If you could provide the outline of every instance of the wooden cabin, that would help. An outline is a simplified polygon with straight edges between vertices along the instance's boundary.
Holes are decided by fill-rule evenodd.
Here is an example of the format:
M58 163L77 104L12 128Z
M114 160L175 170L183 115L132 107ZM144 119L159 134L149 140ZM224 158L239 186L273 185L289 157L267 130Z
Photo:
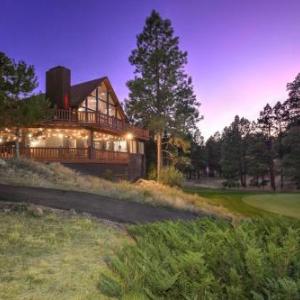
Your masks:
M46 95L56 108L53 118L30 128L23 128L20 144L20 153L22 157L47 162L61 162L84 173L99 175L111 174L115 176L132 180L143 176L145 171L145 150L144 142L148 140L149 136L148 130L130 125L122 107L107 77L103 77L71 86L71 70L61 66L50 69L46 73ZM6 128L0 135L0 158L9 158L15 156L15 149L13 141L13 136L9 134L12 129Z

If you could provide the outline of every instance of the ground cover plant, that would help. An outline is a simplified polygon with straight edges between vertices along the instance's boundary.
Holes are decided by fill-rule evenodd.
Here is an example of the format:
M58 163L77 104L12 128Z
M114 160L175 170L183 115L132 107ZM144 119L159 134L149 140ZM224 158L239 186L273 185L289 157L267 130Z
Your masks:
M129 232L137 243L124 248L108 262L111 272L103 272L100 284L101 291L108 296L116 297L120 299L257 299L300 299L300 221L278 218L265 219L261 218L254 220L245 220L234 227L227 221L204 219L191 222L169 222L130 227Z
M0 161L0 183L23 185L28 186L53 188L91 192L104 196L131 201L142 202L160 206L167 206L194 211L198 211L223 217L230 218L236 217L226 209L219 205L210 204L205 198L195 195L184 193L181 189L160 184L154 181L141 180L135 183L131 183L126 181L120 182L113 182L93 176L83 175L58 163L45 164L30 160L23 159L21 160L16 160Z
M37 299L41 300L48 299L106 299L105 295L99 294L98 283L100 274L106 267L104 261L106 256L112 254L114 250L130 240L125 231L109 224L102 223L84 216L74 215L70 216L60 212L44 212L43 215L38 215L25 207L18 205L17 208L8 212L0 211L0 299L22 300Z

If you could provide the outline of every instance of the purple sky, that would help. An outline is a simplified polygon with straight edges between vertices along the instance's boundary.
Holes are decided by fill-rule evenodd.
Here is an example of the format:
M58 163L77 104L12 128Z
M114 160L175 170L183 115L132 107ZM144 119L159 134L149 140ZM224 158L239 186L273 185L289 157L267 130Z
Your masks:
M145 19L154 8L163 16L171 19L176 33L180 38L181 49L189 51L187 71L193 78L195 91L202 104L201 111L205 119L199 123L199 127L206 138L217 130L221 130L233 120L234 115L238 114L255 120L261 108L268 102L272 103L286 98L286 83L293 80L300 69L300 0L219 0L186 1L172 0L155 1L145 0L128 1L72 0L1 0L0 9L0 49L15 59L22 59L35 66L40 83L39 90L44 90L44 72L55 65L63 65L72 69L72 84L106 75L109 77L121 101L127 96L126 80L133 78L133 70L128 61L128 57L136 42L136 35L142 31Z

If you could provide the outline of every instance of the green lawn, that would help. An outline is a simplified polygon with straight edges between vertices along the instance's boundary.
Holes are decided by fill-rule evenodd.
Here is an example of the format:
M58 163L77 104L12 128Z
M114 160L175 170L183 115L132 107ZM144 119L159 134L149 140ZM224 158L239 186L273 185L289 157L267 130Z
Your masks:
M251 206L267 211L282 215L296 218L300 219L300 194L297 193L293 194L286 194L280 193L282 194L277 194L269 195L271 194L263 195L258 195L248 196L243 198L243 202Z
M191 193L195 193L201 196L206 198L210 203L219 205L223 206L227 208L231 211L249 217L261 216L265 216L270 215L270 212L274 213L278 213L285 214L280 210L284 206L286 211L293 211L298 204L299 206L300 193L277 193L279 194L268 192L249 192L233 190L218 189L214 189L194 187L185 187L184 191ZM255 203L253 199L262 199L269 199L268 202L271 207L276 206L278 210L270 209L266 209L268 205L264 207ZM280 209L277 203L279 198L283 204ZM263 203L258 200L259 204ZM288 199L295 199L292 201ZM299 212L296 213L299 215Z
M0 299L36 299L40 300L49 299L108 299L99 291L99 274L107 269L104 259L129 240L125 232L84 217L74 216L64 216L54 213L49 213L41 217L34 217L29 211L4 213L0 211Z

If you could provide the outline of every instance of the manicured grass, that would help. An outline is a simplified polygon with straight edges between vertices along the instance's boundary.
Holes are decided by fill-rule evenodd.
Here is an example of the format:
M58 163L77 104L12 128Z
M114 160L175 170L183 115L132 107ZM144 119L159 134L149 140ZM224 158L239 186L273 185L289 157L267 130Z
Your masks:
M260 209L282 215L296 218L300 219L300 194L294 193L296 194L284 194L275 194L257 195L245 197L243 199L244 202L249 205Z
M185 187L184 192L195 193L205 198L212 204L219 205L223 206L234 213L237 213L247 217L262 216L267 216L273 213L279 213L285 215L285 214L279 210L284 207L288 211L293 211L298 204L297 199L300 199L300 193L278 193L278 194L270 192L255 192L219 189L214 189L194 187ZM262 207L262 203L259 199L266 199L269 203L265 206L275 207L278 209L267 209ZM280 205L277 204L280 198ZM295 214L299 215L299 211ZM258 199L257 201L252 199Z
M85 217L60 215L55 213L48 213L40 217L36 217L26 211L8 213L0 212L0 299L61 299L107 299L99 290L99 274L107 268L103 259L129 240L125 232L95 221Z

